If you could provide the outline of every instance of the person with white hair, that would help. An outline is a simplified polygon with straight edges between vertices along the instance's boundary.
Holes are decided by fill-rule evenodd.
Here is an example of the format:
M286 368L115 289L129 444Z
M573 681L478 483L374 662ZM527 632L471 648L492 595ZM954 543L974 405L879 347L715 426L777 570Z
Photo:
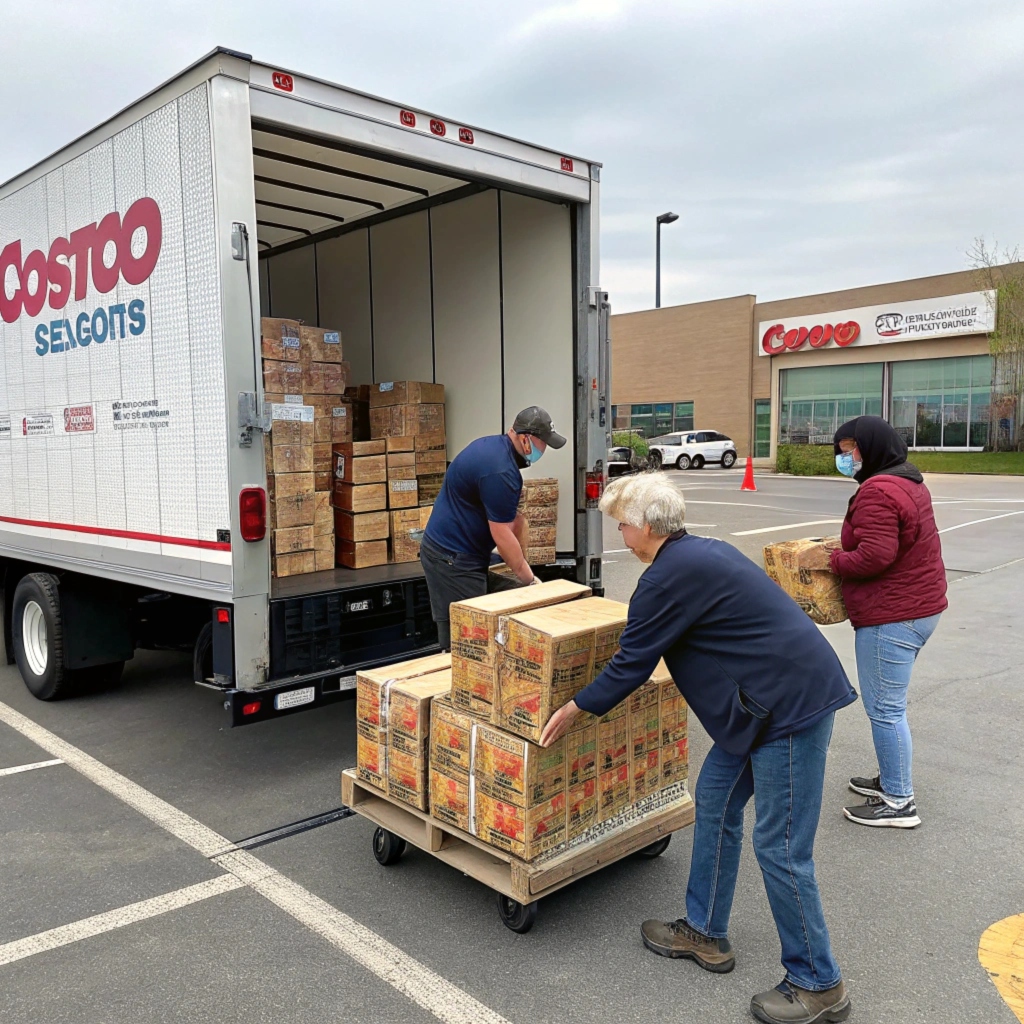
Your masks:
M684 495L662 474L640 474L611 481L600 503L601 510L618 521L625 546L647 565L632 597L620 648L604 670L546 723L541 742L548 746L566 732L580 710L602 716L646 682L662 657L683 697L714 741L695 785L696 818L684 916L674 921L648 920L640 928L646 948L666 957L690 959L709 972L727 973L736 961L727 934L740 859L745 805L755 796L754 847L781 942L785 978L779 986L752 997L751 1013L768 1024L807 1024L847 1020L851 1004L831 947L814 870L813 845L820 814L826 756L837 710L854 702L857 696L831 646L797 604L756 565L728 543L686 533Z

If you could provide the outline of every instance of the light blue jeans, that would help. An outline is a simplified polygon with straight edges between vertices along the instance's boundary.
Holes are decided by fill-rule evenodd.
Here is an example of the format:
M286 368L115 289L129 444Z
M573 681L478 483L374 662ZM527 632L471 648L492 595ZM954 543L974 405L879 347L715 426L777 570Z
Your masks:
M918 654L934 631L940 618L938 614L930 617L855 629L856 660L862 700L871 725L883 793L897 803L903 803L914 795L912 780L912 741L907 716L907 698L912 669Z

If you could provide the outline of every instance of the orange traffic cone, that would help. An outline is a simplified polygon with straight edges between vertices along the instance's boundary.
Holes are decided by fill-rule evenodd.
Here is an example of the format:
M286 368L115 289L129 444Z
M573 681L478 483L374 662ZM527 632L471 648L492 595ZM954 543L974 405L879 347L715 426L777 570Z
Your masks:
M741 491L758 491L754 481L752 457L748 455L746 462L746 467L744 477L741 486Z

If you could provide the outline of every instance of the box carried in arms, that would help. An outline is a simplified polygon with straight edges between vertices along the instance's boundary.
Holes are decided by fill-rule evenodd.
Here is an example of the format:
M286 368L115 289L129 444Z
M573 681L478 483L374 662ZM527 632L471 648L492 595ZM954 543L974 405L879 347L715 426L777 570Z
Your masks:
M839 538L809 538L766 545L763 550L766 573L787 592L808 615L820 626L845 621L848 617L842 594L841 579L829 570L828 550L840 545Z

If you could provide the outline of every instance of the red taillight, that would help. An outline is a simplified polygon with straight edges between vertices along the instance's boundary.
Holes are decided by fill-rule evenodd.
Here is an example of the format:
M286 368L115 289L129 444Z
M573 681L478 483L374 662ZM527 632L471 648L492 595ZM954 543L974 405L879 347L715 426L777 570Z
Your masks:
M240 532L243 540L250 542L263 540L266 534L266 494L263 488L257 487L248 487L241 489L239 497L240 523Z
M604 477L602 473L598 472L588 472L586 476L586 496L588 507L595 507L600 500L603 494L604 482Z
M254 701L243 705L242 710L243 717L258 713L261 708L261 701Z
M230 611L226 608L216 608L216 621L220 624L230 624Z

